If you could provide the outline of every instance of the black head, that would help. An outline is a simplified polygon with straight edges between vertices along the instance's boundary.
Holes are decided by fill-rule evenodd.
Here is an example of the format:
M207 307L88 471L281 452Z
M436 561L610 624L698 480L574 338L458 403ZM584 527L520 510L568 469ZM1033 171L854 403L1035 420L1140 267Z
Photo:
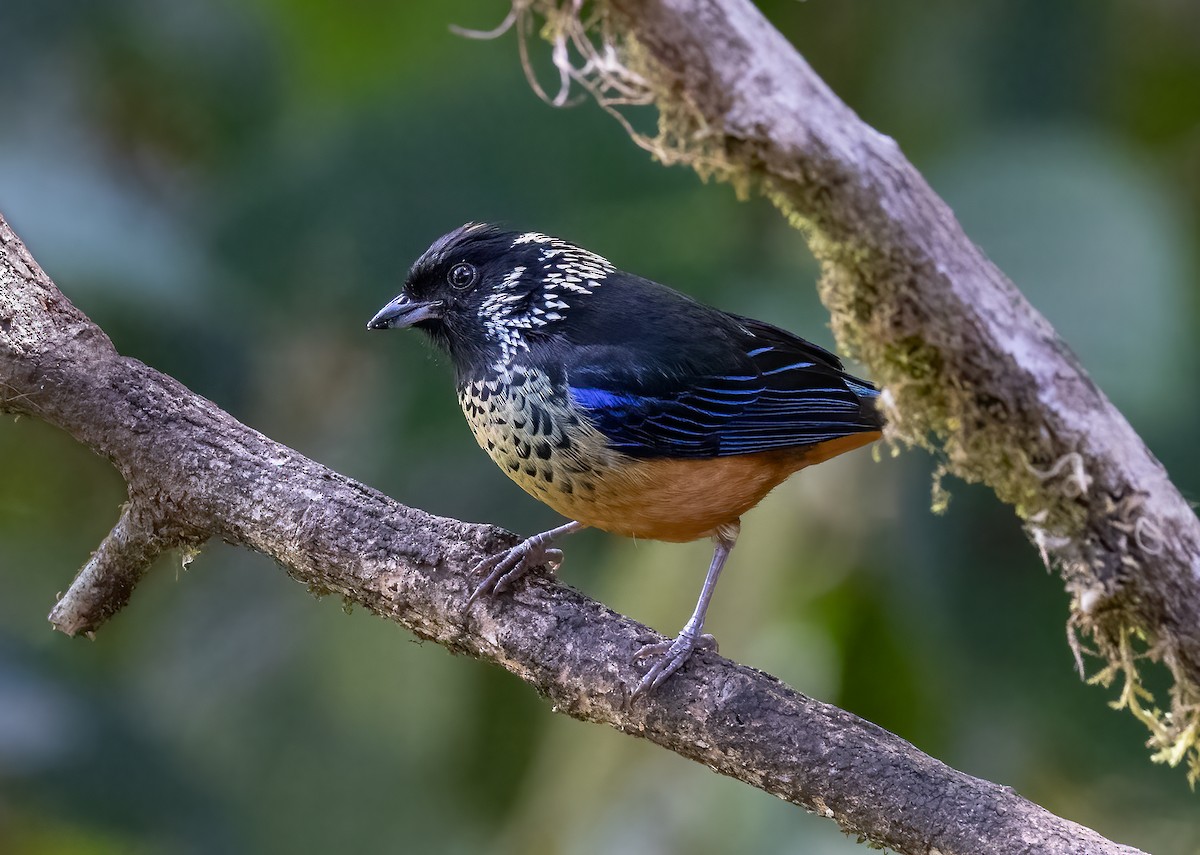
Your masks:
M591 293L614 270L611 264L601 257L559 239L537 233L508 231L487 224L469 223L437 239L412 266L401 293L369 321L368 329L415 327L422 330L450 354L459 370L488 366L498 369L539 339L552 336L573 302Z

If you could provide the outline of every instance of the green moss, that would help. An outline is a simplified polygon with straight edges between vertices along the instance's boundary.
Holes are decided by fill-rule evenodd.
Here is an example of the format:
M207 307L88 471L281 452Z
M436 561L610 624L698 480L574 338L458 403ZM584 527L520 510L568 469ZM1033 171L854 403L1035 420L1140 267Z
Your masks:
M924 447L940 457L933 479L932 510L943 511L950 497L943 483L947 475L989 486L1001 500L1013 507L1046 562L1059 568L1073 599L1068 625L1078 662L1084 651L1074 635L1080 631L1094 646L1088 653L1106 663L1088 682L1123 686L1114 706L1128 710L1150 730L1154 761L1187 765L1190 784L1200 778L1200 689L1189 682L1165 641L1150 639L1138 625L1136 605L1114 603L1113 572L1091 556L1112 556L1111 545L1089 542L1099 532L1126 526L1136 536L1136 510L1088 492L1089 478L1079 454L1063 453L1041 426L1036 402L1023 387L1006 393L1002 383L973 384L968 378L986 376L1005 356L983 352L952 325L929 322L928 309L915 297L912 281L927 273L924 259L905 256L887 232L892 224L882 217L849 226L828 216L829 194L812 179L780 177L800 174L793 163L769 171L771 154L750 141L729 138L686 95L677 72L659 66L644 48L607 16L605 5L591 7L586 24L576 18L571 5L541 0L514 0L517 15L540 15L546 22L539 32L565 57L564 46L586 40L596 54L620 59L575 76L628 130L636 143L665 165L689 165L702 179L729 182L740 199L762 192L804 236L823 268L818 288L840 348L868 366L884 392L880 400L888 419L886 437L894 447ZM625 87L625 99L658 107L658 133L652 138L636 133L609 94L615 85ZM1156 701L1140 676L1139 665L1147 660L1166 664L1174 680L1165 703Z

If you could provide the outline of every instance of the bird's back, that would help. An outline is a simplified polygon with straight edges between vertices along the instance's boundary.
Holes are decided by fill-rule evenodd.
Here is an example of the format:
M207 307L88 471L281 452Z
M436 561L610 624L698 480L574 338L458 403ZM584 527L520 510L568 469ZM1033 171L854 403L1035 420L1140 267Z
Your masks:
M595 527L631 536L682 542L711 534L721 525L737 518L795 470L877 439L881 425L871 385L848 375L834 354L772 325L718 311L651 281L616 271L584 298L573 302L558 334L533 343L508 364L459 377L459 400L477 441L514 481L564 515Z

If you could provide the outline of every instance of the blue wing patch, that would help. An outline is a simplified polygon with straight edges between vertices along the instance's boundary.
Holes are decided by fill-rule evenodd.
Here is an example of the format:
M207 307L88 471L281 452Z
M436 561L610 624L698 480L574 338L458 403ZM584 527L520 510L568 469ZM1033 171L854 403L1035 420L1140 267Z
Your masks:
M879 430L883 422L875 406L876 390L868 383L847 374L836 355L771 324L713 310L680 297L660 304L657 310L631 313L628 301L614 308L623 320L616 328L593 322L573 330L569 348L549 340L545 354L548 370L559 374L580 415L602 432L612 447L634 457L700 458L749 454L784 448L805 448L852 434ZM618 292L607 286L611 298Z
M571 394L577 404L585 409L597 411L615 410L628 407L636 404L638 400L636 396L611 392L603 389L583 387L570 387Z
M781 365L768 364L758 373L696 377L665 385L659 377L653 388L611 371L589 376L588 385L568 386L571 396L591 423L606 436L613 448L637 457L706 457L748 454L780 448L809 446L855 433L880 429L880 419L873 406L874 388L830 366L793 359ZM747 351L746 357L765 356L772 348Z

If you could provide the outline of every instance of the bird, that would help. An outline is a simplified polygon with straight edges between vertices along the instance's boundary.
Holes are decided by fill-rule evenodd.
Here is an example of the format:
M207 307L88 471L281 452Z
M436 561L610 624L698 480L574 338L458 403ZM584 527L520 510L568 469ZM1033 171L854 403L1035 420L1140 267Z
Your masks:
M848 373L835 353L769 323L712 308L660 283L618 269L602 256L557 237L472 221L436 239L411 267L400 292L367 322L368 330L413 327L423 332L453 363L459 402L477 444L524 490L570 520L483 560L473 570L484 577L467 602L502 592L532 567L560 565L562 537L588 526L628 537L678 542L712 538L714 551L694 612L675 639L643 646L633 660L650 664L630 696L633 700L658 688L699 649L716 649L715 639L701 630L716 583L739 535L741 517L794 472L880 439L884 423L875 386Z

